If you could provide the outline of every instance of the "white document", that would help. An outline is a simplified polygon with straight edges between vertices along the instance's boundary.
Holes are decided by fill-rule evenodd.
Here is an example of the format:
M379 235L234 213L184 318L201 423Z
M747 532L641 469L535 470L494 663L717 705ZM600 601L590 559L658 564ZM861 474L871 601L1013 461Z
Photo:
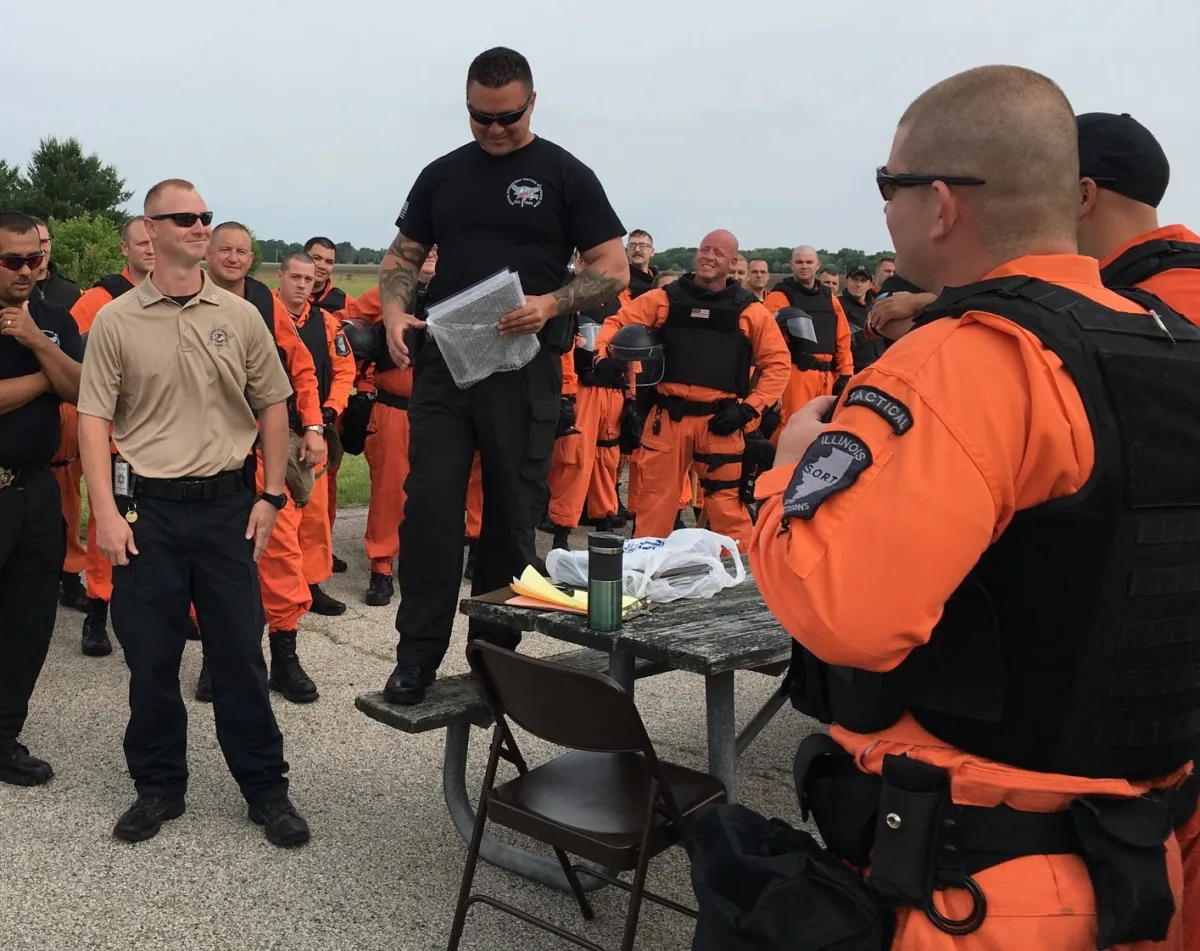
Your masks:
M529 363L541 349L535 334L523 334L504 337L499 334L497 323L506 314L525 305L525 298L518 274L509 269L503 269L458 293L429 307L426 318L428 331L440 349L457 387L465 389L495 373L519 369Z

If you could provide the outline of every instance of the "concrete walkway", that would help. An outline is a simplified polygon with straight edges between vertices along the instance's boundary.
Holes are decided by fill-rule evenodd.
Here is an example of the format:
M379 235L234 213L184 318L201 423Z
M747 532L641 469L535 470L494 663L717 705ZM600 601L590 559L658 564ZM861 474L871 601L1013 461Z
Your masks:
M80 949L167 951L431 951L445 946L466 848L449 821L441 796L441 734L407 737L367 719L352 706L356 694L381 687L393 664L394 608L369 608L362 603L369 568L361 547L366 509L340 512L334 547L352 566L326 586L350 607L342 619L306 618L300 636L300 656L322 692L319 702L302 708L275 698L297 804L313 827L313 842L297 851L277 850L251 824L215 741L211 707L190 700L200 665L199 644L188 644L180 673L191 724L189 812L150 841L133 847L111 838L112 825L134 797L120 745L127 714L127 673L119 650L106 659L85 658L79 651L80 613L60 608L54 643L35 696L24 742L53 765L57 776L45 787L29 790L0 785L0 937L4 951L74 951ZM672 673L638 683L637 701L661 756L700 769L706 764L702 679ZM799 823L790 770L795 747L813 725L788 707L740 761L743 802L762 813ZM610 887L594 896L597 920L585 927L570 897L481 864L477 886L612 948L619 944L626 897ZM469 914L463 949L560 949L564 942L479 905ZM688 949L691 931L685 918L647 904L637 942L641 949ZM651 865L650 888L692 903L685 859L677 849ZM737 678L740 723L766 700L775 682L750 672ZM459 618L444 674L464 671L465 619ZM479 788L487 733L475 731L469 784ZM554 653L562 645L530 635L524 649L535 654ZM525 752L536 763L545 749L530 741ZM587 543L581 530L572 547Z

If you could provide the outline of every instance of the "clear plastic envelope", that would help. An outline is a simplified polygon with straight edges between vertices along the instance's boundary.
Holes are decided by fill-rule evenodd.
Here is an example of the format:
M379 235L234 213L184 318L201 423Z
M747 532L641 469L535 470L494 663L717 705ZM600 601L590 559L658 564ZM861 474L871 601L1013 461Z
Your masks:
M500 336L497 327L500 317L525 305L525 299L518 274L508 269L503 269L458 293L429 307L426 319L428 331L438 346L457 386L465 389L495 373L520 369L531 361L541 349L535 334Z

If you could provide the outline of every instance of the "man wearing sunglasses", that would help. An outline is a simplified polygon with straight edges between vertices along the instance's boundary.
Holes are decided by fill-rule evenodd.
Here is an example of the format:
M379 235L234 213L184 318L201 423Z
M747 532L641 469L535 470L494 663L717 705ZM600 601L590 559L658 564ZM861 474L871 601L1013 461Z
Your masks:
M1074 111L1058 85L1027 68L988 65L949 78L919 96L900 119L887 165L876 174L900 268L916 285L940 293L906 337L853 379L840 400L818 399L793 416L779 442L775 467L757 480L761 509L749 557L764 600L796 640L792 702L833 726L830 735L842 749L805 774L809 745L798 755L798 786L820 799L831 789L820 777L838 776L841 805L865 795L864 810L809 805L827 843L899 900L893 948L1052 948L1071 951L1148 942L1185 948L1181 909L1180 842L1172 831L1192 815L1196 802L1177 791L1194 765L1200 709L1196 534L1200 508L1200 330L1148 294L1104 288L1097 259L1079 253L1080 167ZM880 558L870 597L861 597L863 557Z
M521 370L496 373L463 391L456 386L434 339L420 349L408 413L412 452L400 549L397 665L384 692L393 703L420 703L448 647L461 578L461 543L468 479L475 450L480 452L485 509L473 581L475 593L495 590L537 560L534 532L544 509L562 387L561 354L571 349L574 315L616 297L629 282L629 267L621 240L625 232L594 172L567 151L529 131L537 97L527 59L512 49L496 48L480 54L469 66L466 85L466 116L473 141L431 163L419 175L396 219L399 233L380 266L380 292L390 354L400 369L411 364L408 337L425 326L412 313L414 296L428 249L438 244L438 266L427 293L430 306L509 266L519 274L526 305L497 319L498 335L537 334L542 349ZM521 640L518 631L472 621L470 632L513 647ZM572 277L568 266L577 247L586 267Z
M1180 224L1159 226L1157 209L1169 185L1170 166L1162 147L1147 128L1127 114L1092 113L1078 116L1082 203L1078 232L1081 250L1101 260L1101 275L1107 287L1138 287L1147 290L1193 321L1200 321L1200 235Z
M210 242L212 214L191 182L171 178L152 187L145 197L146 224L154 249L154 271L134 289L100 310L89 334L79 404L81 453L96 524L96 543L113 565L112 622L130 672L130 716L123 747L138 799L117 821L113 835L128 842L144 841L184 813L187 784L187 715L178 684L189 602L194 604L212 681L218 743L249 807L248 816L276 846L308 842L309 828L290 802L282 738L271 706L261 643L264 618L257 563L287 498L284 488L289 447L287 401L293 392L271 334L253 305L216 286L201 265ZM262 440L263 490L258 492L252 447ZM110 426L119 459L109 453Z
M65 546L59 489L49 465L60 442L60 403L77 400L82 352L77 329L66 310L35 293L35 276L44 260L34 219L22 214L0 212L0 606L0 782L24 786L40 785L52 777L51 765L33 756L18 741L53 632Z

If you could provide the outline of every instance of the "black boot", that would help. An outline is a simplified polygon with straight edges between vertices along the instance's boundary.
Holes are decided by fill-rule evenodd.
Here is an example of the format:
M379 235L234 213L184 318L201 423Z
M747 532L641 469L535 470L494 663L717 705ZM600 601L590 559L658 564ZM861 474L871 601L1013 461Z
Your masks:
M551 549L569 549L569 538L571 533L571 529L559 526L556 526L553 535Z
M373 606L384 606L390 604L394 594L393 577L389 574L372 572L365 598L366 604Z
M181 797L176 798L157 795L139 795L134 804L119 818L114 830L114 836L127 842L139 842L147 840L157 835L163 822L173 820L183 815L186 809L185 800Z
M285 847L303 844L310 840L310 830L308 824L287 797L261 806L250 806L248 812L250 821L263 827L267 839L276 846Z
M343 573L348 570L348 566L345 561L335 555L332 559L332 571L335 573Z
M425 697L426 688L436 680L436 671L425 672L419 666L408 664L398 664L388 680L383 691L386 701L401 705L413 705L421 703Z
M30 755L28 749L15 741L0 741L0 782L12 785L30 787L44 784L52 778L53 771L50 765L44 761Z
M341 616L346 610L346 605L328 595L316 584L309 585L312 602L310 610L314 613L325 616Z
M478 539L468 539L467 544L467 553L463 576L467 580L473 580L477 560L478 544Z
M83 624L82 631L81 646L83 654L95 657L111 655L113 649L106 628L108 608L108 602L101 599L89 599L89 608Z
M297 636L295 631L270 632L271 662L269 676L269 687L283 694L285 699L294 703L308 703L318 699L319 694L314 683L301 666L296 649Z
M211 675L206 659L203 659L202 665L194 695L197 702L206 703L210 703L213 701Z
M83 612L87 611L89 607L89 601L84 584L78 574L63 572L61 576L59 603L63 606Z

